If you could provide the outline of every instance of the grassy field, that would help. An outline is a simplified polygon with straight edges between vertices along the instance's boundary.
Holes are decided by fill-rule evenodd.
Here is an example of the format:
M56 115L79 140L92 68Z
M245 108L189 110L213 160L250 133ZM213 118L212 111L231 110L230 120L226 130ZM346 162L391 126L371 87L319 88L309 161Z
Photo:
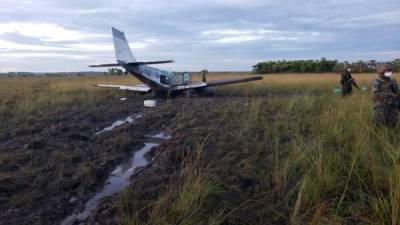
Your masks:
M390 129L377 127L372 123L372 103L369 91L374 74L360 74L354 76L360 87L366 86L368 91L354 92L353 96L346 98L333 94L331 89L339 87L339 74L283 74L279 75L265 75L264 80L253 83L222 87L215 90L215 100L190 99L180 106L183 110L177 112L170 125L173 136L181 138L169 144L160 155L171 153L168 159L176 165L168 169L173 175L156 194L144 195L140 188L149 188L147 183L133 185L113 201L119 224L127 225L150 224L336 224L400 224L400 148L399 126ZM96 89L89 86L94 83L135 84L135 80L130 77L50 78L0 78L0 112L3 131L8 130L11 124L19 124L27 117L75 105L82 107L101 102L105 96L119 96L113 91ZM212 75L208 79L220 79L233 76L228 74ZM166 102L165 110L174 107L175 101Z
M197 113L176 116L181 119L178 124L190 124L198 129L195 135L187 136L194 154L183 157L183 165L178 178L171 181L170 188L147 205L133 207L130 203L138 196L128 190L120 199L121 224L394 224L400 224L400 176L399 127L391 129L377 128L372 122L372 104L369 92L355 92L351 98L343 98L332 94L331 88L338 87L338 75L288 75L266 75L263 81L252 84L237 85L234 89L228 87L217 89L217 96L249 96L246 103L232 99L208 111L207 127L202 126L203 120L196 121L192 117L202 117ZM369 88L374 75L363 74L354 76L361 87L365 86ZM190 128L184 126L176 129L176 133L187 132Z

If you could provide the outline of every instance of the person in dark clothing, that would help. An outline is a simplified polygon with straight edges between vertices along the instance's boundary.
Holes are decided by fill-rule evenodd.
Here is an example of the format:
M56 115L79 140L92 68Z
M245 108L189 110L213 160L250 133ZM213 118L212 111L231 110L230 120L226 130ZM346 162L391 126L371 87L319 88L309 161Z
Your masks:
M374 111L374 121L377 125L392 126L396 125L398 120L399 108L399 89L396 80L392 78L392 71L389 65L377 65L377 73L379 74L378 78L373 81L372 86L373 93Z
M201 72L202 76L202 82L207 82L207 78L208 70L204 69L206 70L202 70Z
M350 68L346 68L342 73L340 82L342 86L342 96L344 96L351 95L353 90L352 88L353 84L358 90L358 88L357 84L351 74L351 70Z

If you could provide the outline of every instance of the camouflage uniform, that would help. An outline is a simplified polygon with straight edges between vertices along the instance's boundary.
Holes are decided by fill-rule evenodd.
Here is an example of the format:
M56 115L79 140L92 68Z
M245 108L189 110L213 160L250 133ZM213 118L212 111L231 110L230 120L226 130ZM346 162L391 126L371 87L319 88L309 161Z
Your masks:
M373 95L374 107L374 121L379 125L393 126L397 123L399 111L398 106L398 97L399 91L398 86L396 80L389 77L385 77L380 74L379 78L374 80L372 86L374 97Z
M352 86L356 83L355 82L352 76L351 77L351 73L347 71L343 71L341 75L341 80L340 82L342 86L342 96L344 96L352 94L353 88L352 90Z

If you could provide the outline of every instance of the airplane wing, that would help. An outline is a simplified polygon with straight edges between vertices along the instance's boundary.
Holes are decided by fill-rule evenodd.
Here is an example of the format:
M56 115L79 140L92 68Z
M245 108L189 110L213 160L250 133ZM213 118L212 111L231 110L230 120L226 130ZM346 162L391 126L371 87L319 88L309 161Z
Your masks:
M94 68L97 67L117 67L122 65L118 64L114 64L116 63L112 64L104 64L94 65L90 65L88 66Z
M193 83L186 85L182 85L172 86L171 89L172 91L176 91L183 90L192 89L203 88L208 86L207 83L203 82L198 82L200 83Z
M261 76L250 76L252 77L247 77L235 79L222 80L218 80L212 81L207 82L207 87L209 87L225 85L239 83L254 81L258 80L262 80L264 78Z
M240 78L236 79L220 80L206 82L192 83L188 85L179 85L171 87L171 90L176 91L180 90L195 89L199 89L207 87L219 86L224 85L239 83L248 82L259 80L261 80L264 78L261 76L252 76L250 77Z
M124 90L140 92L146 93L150 91L152 89L149 86L142 84L134 86L118 85L99 84L98 84L94 86L98 86L96 87L112 88L122 90Z
M172 63L175 61L171 60L165 60L161 61L151 61L137 62L133 62L122 64L115 63L105 64L94 65L90 65L88 66L94 68L99 67L111 67L128 66L137 66L142 65L159 64Z

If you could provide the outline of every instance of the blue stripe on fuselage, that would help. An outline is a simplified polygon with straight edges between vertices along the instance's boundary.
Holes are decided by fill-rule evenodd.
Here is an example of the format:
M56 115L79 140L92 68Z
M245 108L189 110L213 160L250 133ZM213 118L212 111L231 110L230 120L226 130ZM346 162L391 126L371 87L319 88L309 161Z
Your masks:
M162 71L161 70L156 68L143 65L139 65L141 66L128 66L124 69L126 69L133 74L140 80L146 84L153 88L160 89L169 89L170 85L162 84L160 81L160 77L162 73Z

